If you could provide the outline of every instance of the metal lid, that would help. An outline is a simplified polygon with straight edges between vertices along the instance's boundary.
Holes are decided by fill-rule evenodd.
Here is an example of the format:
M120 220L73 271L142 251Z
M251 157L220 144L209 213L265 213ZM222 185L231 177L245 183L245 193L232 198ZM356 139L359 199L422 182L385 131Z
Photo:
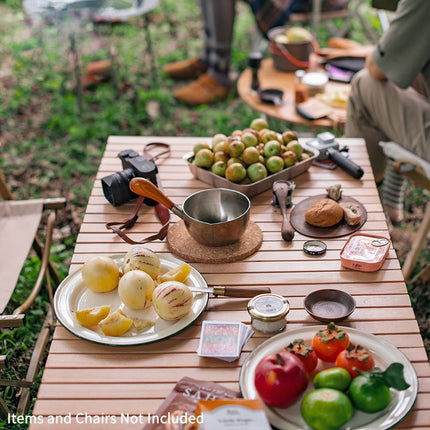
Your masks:
M303 251L309 255L321 255L325 253L327 249L327 245L322 241L318 240L309 240L311 241L306 241L303 246Z
M261 321L276 321L285 317L289 311L289 303L286 298L276 294L267 293L256 296L249 301L247 309L251 317L255 318Z

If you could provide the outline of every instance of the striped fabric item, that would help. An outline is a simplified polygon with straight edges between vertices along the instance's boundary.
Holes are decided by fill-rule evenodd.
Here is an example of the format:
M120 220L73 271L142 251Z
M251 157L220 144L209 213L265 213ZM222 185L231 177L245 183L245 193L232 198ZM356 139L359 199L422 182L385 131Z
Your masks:
M403 204L404 192L406 184L406 180L404 176L403 176L394 169L392 161L387 160L387 165L385 171L383 184L382 189L382 196L384 205L386 205L396 209L403 210Z

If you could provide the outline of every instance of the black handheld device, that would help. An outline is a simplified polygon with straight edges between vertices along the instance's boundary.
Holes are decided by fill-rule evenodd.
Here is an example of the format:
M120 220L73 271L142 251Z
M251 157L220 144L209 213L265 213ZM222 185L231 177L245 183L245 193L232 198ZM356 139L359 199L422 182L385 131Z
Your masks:
M328 132L324 132L317 135L316 139L307 142L307 145L317 149L319 152L318 160L330 160L353 177L359 179L363 176L364 172L361 167L351 160L343 155L339 150L339 144L332 133Z

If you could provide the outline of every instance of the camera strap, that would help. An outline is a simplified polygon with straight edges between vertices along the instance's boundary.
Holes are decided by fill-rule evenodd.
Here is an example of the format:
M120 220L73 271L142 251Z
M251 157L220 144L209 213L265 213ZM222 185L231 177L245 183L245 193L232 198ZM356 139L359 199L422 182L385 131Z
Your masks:
M170 211L164 206L158 203L155 207L157 216L162 226L158 232L140 241L136 241L130 238L123 230L131 228L136 223L140 209L144 201L145 197L139 196L137 200L131 216L120 222L114 222L106 223L106 228L111 230L129 244L144 244L158 239L163 240L167 234L170 221ZM170 154L170 145L162 142L152 142L145 145L143 149L143 154L147 160L154 162L162 156ZM165 149L153 155L149 152L151 148L157 148L157 147ZM157 172L157 186L162 190L161 180Z

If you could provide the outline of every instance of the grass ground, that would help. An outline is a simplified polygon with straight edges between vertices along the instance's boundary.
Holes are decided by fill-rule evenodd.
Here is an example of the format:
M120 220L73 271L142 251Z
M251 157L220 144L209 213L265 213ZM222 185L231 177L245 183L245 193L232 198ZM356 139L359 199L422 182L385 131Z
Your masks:
M106 140L109 135L173 135L206 136L247 126L256 115L235 93L226 101L210 107L206 106L190 109L174 101L172 92L179 85L163 75L161 67L168 62L199 54L201 46L201 25L197 0L166 0L145 19L139 18L130 23L116 26L95 26L88 22L72 32L73 24L65 21L60 26L46 25L39 27L30 24L17 0L0 1L0 166L17 198L67 196L68 206L60 215L53 253L56 264L64 277L67 273L75 241ZM6 351L11 360L10 377L21 374L34 342L34 329L41 323L44 296L36 302L24 328L1 334L2 351ZM92 61L106 58L113 53L114 75L110 81L85 90L80 104L74 88L73 56L70 50L71 34L75 35L75 41L83 68ZM392 231L394 244L401 263L429 197L410 183L407 192L406 218L404 223ZM251 15L245 5L239 3L232 59L233 70L238 73L247 66L247 55L255 38L255 26ZM430 352L429 301L428 282L407 285L423 336ZM18 303L25 294L26 286L35 278L36 260L30 257L20 277L15 299ZM366 41L360 22L353 22L351 37L361 42ZM13 410L15 404L15 389L6 389L4 398ZM429 260L429 251L424 251L421 257L417 271ZM282 129L285 125L273 120L269 122L273 129ZM376 17L368 12L368 21L377 26ZM326 40L322 29L320 40Z

